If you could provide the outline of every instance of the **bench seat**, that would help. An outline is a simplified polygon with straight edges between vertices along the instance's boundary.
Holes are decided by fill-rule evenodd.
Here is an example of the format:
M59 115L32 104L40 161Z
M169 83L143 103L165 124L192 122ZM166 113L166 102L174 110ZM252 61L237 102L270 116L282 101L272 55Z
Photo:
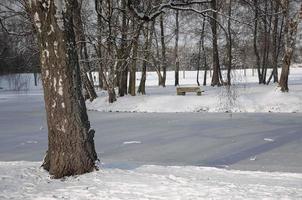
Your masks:
M183 87L178 87L176 88L177 92L177 95L184 95L189 92L193 92L193 93L195 92L199 97L203 91L199 88L201 87L195 86L181 86Z

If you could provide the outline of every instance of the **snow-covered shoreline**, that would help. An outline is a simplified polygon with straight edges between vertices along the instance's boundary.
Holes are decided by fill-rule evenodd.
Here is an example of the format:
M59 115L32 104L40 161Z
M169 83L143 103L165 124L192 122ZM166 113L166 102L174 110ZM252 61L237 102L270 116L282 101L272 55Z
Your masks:
M128 170L114 169L105 168L98 171L83 175L59 180L51 179L43 169L39 168L40 162L28 162L21 161L17 162L0 162L0 199L36 199L43 200L66 199L80 200L90 199L88 200L101 199L107 200L114 199L302 199L302 174L271 172L258 172L229 170L204 167L182 166L161 166L147 165Z
M205 91L200 97L191 92L185 96L176 96L176 89L173 85L173 73L168 71L167 82L168 86L164 88L157 86L157 76L155 72L149 72L147 75L146 89L147 95L128 96L122 97L112 104L108 103L107 93L104 91L99 91L99 97L92 102L87 101L87 108L90 110L105 112L151 112L164 113L187 112L233 112L256 113L266 113L270 112L283 113L291 113L302 112L302 68L292 68L291 72L289 85L290 89L290 93L282 93L276 84L264 85L257 84L257 76L252 74L252 70L246 70L246 77L243 70L238 70L233 74L235 83L228 91L226 87L222 87L200 86ZM185 73L185 78L181 77L180 82L182 86L196 84L196 71L190 71ZM208 86L210 83L210 78L208 78ZM201 78L203 72L201 72Z
M292 66L289 78L289 93L281 93L276 84L272 83L268 85L259 85L257 74L250 69L245 70L234 70L232 74L234 84L228 91L226 87L210 87L211 76L207 80L207 86L200 86L205 91L200 97L193 93L189 93L185 96L177 96L174 84L174 71L167 71L167 87L163 88L158 86L158 78L156 72L147 72L146 89L147 95L138 95L134 97L129 95L120 98L112 104L108 103L107 92L102 90L98 92L99 97L92 102L87 101L87 107L89 110L105 112L140 112L165 113L188 112L221 112L266 113L272 112L279 113L302 113L302 68ZM0 77L0 100L3 101L9 97L18 97L18 95L43 95L42 87L40 81L38 86L34 86L34 82L32 74L24 74L15 76L6 76ZM180 82L181 86L196 85L196 71L180 72ZM23 90L18 91L13 89L19 88L20 85L28 86ZM136 84L139 85L140 72L137 72L137 79ZM13 84L18 77L20 79L17 85ZM200 73L200 80L203 76L203 70ZM98 80L98 74L94 73L96 80Z

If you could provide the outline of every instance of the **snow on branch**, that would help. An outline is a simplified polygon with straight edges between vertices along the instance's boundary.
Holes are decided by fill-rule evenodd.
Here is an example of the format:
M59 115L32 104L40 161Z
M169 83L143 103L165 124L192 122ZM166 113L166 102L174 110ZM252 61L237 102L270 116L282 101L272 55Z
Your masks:
M153 20L162 13L164 12L164 9L168 8L177 10L181 10L184 8L183 7L192 5L197 4L204 4L209 3L212 1L206 0L199 0L201 1L195 0L183 0L179 1L175 0L170 0L166 3L163 3L153 7L147 13L143 11L139 11L134 5L133 0L129 0L128 3L128 7L131 12L138 18L145 21L151 21Z

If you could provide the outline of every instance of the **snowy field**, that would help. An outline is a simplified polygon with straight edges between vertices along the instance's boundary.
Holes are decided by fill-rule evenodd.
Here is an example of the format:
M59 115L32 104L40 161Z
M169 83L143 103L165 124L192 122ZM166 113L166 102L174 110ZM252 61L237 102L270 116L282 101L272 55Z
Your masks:
M285 94L276 91L276 85L258 86L256 76L252 76L251 71L236 73L234 79L238 82L233 90L236 98L224 98L226 93L225 88L202 87L205 91L201 97L191 94L184 96L176 96L172 72L168 73L168 88L157 87L156 74L149 72L147 79L147 96L127 97L119 98L115 104L108 105L104 91L98 91L102 95L94 104L88 103L91 110L110 111L126 111L124 112L88 112L92 125L96 132L95 136L96 150L101 160L101 170L85 175L58 180L54 180L39 167L47 146L47 132L41 85L33 86L33 74L23 75L21 82L12 77L0 77L0 199L35 199L39 200L64 199L92 199L252 199L302 199L302 133L302 108L302 68L292 68L289 85L291 93ZM181 78L181 85L195 85L196 72L186 72L186 78ZM224 113L226 111L233 111L238 113ZM255 113L240 113L238 112L257 112Z
M100 97L91 103L87 101L88 109L100 111L138 112L226 112L284 112L289 113L298 112L302 112L302 68L292 68L289 80L290 93L281 93L277 87L277 84L263 85L258 85L257 80L256 69L253 77L252 70L247 70L245 75L244 70L239 70L233 71L234 86L228 91L226 87L214 88L210 86L200 87L205 91L200 97L193 93L189 93L185 96L176 96L176 89L173 85L174 72L168 72L167 79L167 88L158 87L157 73L153 72L147 72L146 91L147 95L139 95L135 97L129 96L118 98L118 101L109 105L105 92L99 92ZM196 71L188 71L184 73L180 71L180 86L196 85ZM202 85L203 76L203 72L200 72L200 82ZM212 78L208 77L208 86ZM139 73L136 77L140 77ZM140 84L138 79L137 84Z
M73 199L71 200L99 200L122 199L127 200L148 199L157 200L166 199L170 200L185 199L236 199L240 200L245 199L302 199L302 175L300 174L253 172L247 171L231 171L213 168L195 167L182 167L142 166L133 170L103 169L99 171L76 177L70 177L63 180L54 180L48 177L47 173L38 167L40 163L28 162L2 162L0 165L0 176L1 180L0 187L0 199L20 199L25 200L29 199L40 200Z

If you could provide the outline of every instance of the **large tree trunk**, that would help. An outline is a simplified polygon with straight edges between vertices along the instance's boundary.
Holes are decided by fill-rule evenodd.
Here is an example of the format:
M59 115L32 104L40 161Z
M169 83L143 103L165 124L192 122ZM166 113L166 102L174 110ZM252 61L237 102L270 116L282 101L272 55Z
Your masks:
M285 53L283 59L281 75L279 85L281 89L282 92L287 92L289 91L288 84L288 79L290 66L296 42L297 29L299 20L298 15L292 18L289 15L289 0L284 0L282 3L282 7L284 10L285 19L286 25L284 32L285 40ZM302 10L302 3L301 5L301 12ZM302 15L299 17L302 18Z
M214 86L221 86L221 76L219 60L218 44L217 39L217 14L216 12L212 12L211 26L212 32L212 36L213 54L213 73L211 85ZM211 8L216 11L217 9L217 4L216 0L212 0L211 3Z
M43 166L54 178L85 173L90 172L95 169L95 163L97 156L94 145L94 131L90 129L90 125L87 114L85 103L81 91L80 69L77 55L73 23L73 14L75 4L75 0L41 1L30 0L28 6L29 12L34 22L38 38L40 52L42 79L44 91L44 96L48 128L48 150L44 161Z
M91 101L93 101L97 96L97 95L94 88L94 84L92 76L91 75L89 80L87 73L91 74L90 71L89 58L87 50L86 39L84 32L84 30L81 11L81 6L82 0L76 0L78 1L73 1L75 2L73 19L74 21L74 29L76 42L77 44L78 54L81 61L80 63L80 67L82 82L85 93L85 97Z

